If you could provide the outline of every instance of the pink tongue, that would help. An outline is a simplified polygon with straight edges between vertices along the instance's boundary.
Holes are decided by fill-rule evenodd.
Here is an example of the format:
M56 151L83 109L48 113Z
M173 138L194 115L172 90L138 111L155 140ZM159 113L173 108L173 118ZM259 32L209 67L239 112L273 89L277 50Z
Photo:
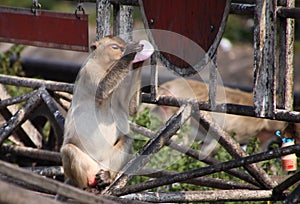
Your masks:
M143 46L143 50L137 53L133 61L133 63L144 61L147 59L153 54L154 50L153 45L152 47L151 43L145 40L141 40L139 44L142 44Z

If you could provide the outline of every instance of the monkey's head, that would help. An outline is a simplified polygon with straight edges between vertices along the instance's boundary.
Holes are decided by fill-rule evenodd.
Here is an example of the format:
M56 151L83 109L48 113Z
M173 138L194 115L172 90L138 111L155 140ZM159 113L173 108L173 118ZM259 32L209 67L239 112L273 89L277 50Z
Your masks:
M91 45L91 50L93 51L95 60L96 60L100 63L105 67L110 67L110 63L111 64L118 60L122 57L126 44L121 38L113 36L107 36L95 42Z
M137 43L130 43L126 44L121 38L114 36L107 36L95 42L91 45L92 52L93 50L95 60L105 67L109 67L115 62L125 56L131 58L128 60L132 61L134 58L135 54L143 49L143 45L141 45Z

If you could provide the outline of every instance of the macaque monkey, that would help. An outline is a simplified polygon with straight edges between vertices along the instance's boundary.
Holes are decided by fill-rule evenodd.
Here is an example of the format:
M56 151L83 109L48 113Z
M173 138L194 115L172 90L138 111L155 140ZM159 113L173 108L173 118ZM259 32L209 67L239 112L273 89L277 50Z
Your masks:
M206 117L216 117L220 121L219 125L228 133L233 136L241 144L247 144L250 138L257 136L264 142L269 139L272 134L275 138L275 131L279 130L283 131L287 128L288 124L287 122L251 117L241 116L231 114L213 113L203 111ZM176 79L162 84L159 88L158 95L167 95L182 98L193 98L202 101L208 101L208 84L194 80L180 79ZM217 103L229 103L253 106L253 97L252 93L245 92L238 89L218 86L216 96ZM155 114L159 114L159 118L169 118L178 109L174 107L164 106L150 107L150 110ZM203 140L203 133L198 131L200 127L197 121L193 121L193 119L188 122L191 124L193 133L198 135L192 137ZM261 149L265 149L264 144L261 144ZM296 132L298 126L296 124ZM210 147L206 148L210 150Z
M64 139L61 150L62 160L65 176L71 180L74 184L80 188L93 187L97 186L104 187L110 183L130 158L132 147L132 138L128 135L129 131L129 125L128 120L130 112L133 112L137 108L129 106L135 106L138 100L135 98L140 84L140 69L132 69L132 63L138 61L134 59L143 51L143 45L138 43L125 43L120 37L107 36L91 45L92 52L86 63L79 73L70 109L67 114L65 122ZM137 60L142 61L152 54L147 53L145 58Z

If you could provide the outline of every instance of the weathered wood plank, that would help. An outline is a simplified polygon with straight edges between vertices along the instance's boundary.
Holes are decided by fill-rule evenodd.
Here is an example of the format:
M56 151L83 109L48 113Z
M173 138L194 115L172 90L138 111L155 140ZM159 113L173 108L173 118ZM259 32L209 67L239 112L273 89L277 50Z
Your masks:
M96 31L96 39L98 40L104 37L105 36L110 34L110 9L111 5L109 0L97 0L96 3L96 24L97 22Z
M279 51L280 49L279 56L278 83L278 92L277 103L278 103L277 107L283 109L290 111L293 111L294 95L294 44L295 20L293 19L282 18L278 18L278 31L279 37L278 35ZM280 6L282 6L290 8L295 6L294 0L282 0Z
M179 203L184 202L214 202L219 201L217 202L228 201L244 201L267 200L272 200L272 190L220 190L216 191L212 190L208 190L206 191L187 191L164 193L158 193L160 192L152 193L142 193L130 194L123 197L131 199L148 202L168 203L179 202Z
M276 14L275 10L276 6L276 0L271 0L267 1L257 1L255 14L254 17L255 22L254 37L254 100L254 104L255 112L258 117L264 117L273 118L274 114L274 110L276 106L275 99L275 78L276 56Z

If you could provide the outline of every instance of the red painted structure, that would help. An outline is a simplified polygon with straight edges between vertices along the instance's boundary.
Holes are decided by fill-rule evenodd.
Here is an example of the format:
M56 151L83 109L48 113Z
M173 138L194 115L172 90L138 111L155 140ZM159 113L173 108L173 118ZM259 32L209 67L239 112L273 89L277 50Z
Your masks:
M89 51L88 30L88 15L84 14L78 14L55 12L52 11L36 10L36 14L30 9L7 7L0 7L0 42L6 42L44 47L66 49L80 51Z
M144 22L148 27L150 29L157 29L170 31L181 35L185 37L169 36L165 37L159 32L150 31L157 47L160 50L167 47L168 50L182 50L183 55L188 57L195 54L191 53L191 43L184 39L185 38L198 44L202 49L204 54L200 55L194 57L192 66L193 65L198 63L196 62L201 60L205 53L209 52L213 55L222 35L229 10L230 1L225 0L148 0L142 0L140 1ZM188 65L177 57L169 53L160 52L164 57L174 65L185 69Z

